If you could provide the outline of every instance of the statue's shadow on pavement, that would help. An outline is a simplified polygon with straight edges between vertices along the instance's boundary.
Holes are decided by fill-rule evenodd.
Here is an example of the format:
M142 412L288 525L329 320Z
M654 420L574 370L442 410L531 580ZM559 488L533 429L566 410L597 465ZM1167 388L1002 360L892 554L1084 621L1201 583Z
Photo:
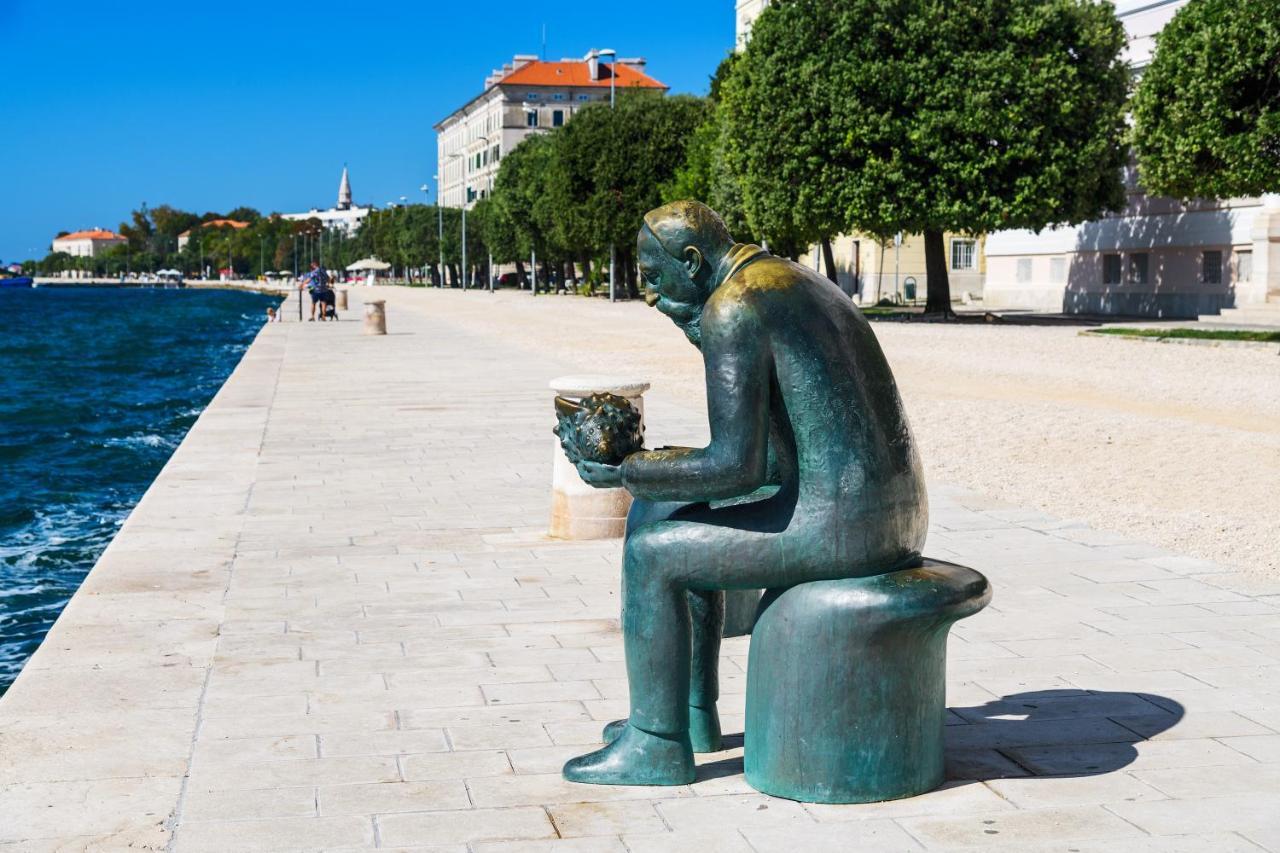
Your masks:
M1016 693L973 707L950 707L947 713L946 777L949 782L1035 776L1094 776L1117 771L1131 764L1138 756L1137 743L1154 737L1178 724L1186 711L1177 701L1156 694L1062 689ZM703 763L698 769L698 782L743 773L741 756ZM724 736L725 750L743 746L742 733Z

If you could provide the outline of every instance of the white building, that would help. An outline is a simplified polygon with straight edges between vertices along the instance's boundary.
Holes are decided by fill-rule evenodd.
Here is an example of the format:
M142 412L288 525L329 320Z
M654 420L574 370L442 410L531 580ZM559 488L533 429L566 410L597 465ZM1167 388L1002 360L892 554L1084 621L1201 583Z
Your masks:
M644 73L645 59L637 58L603 62L600 51L592 50L584 58L545 62L532 55L518 55L501 69L496 69L485 79L483 91L436 125L438 202L447 207L473 206L474 202L489 195L502 157L530 134L564 125L577 110L593 102L608 101L611 88L638 88L665 91L667 87Z
M109 230L95 228L70 233L54 238L51 247L53 252L63 252L76 257L97 257L111 247L127 242L126 238Z
M303 213L292 213L282 214L282 218L289 220L301 220L318 219L326 229L338 229L349 235L354 233L374 208L373 206L361 206L353 204L351 187L347 168L344 166L341 177L337 203L334 207L326 209L312 209Z
M735 13L736 31L736 50L741 51L745 46L755 19L769 4L770 0L737 0Z
M995 232L986 241L987 273L984 302L995 308L1029 308L1042 311L1180 317L1219 312L1223 308L1280 301L1280 196L1186 202L1144 194L1134 168L1125 173L1127 204L1121 212L1074 227L1050 228L1038 234L1024 230ZM1116 0L1116 10L1129 38L1125 56L1139 75L1151 60L1155 36L1187 0Z

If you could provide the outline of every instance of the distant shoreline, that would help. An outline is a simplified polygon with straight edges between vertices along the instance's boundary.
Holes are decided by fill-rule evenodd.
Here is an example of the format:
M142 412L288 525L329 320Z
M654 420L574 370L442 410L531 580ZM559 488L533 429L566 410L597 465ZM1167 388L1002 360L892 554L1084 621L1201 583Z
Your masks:
M34 288L80 288L165 289L165 282L123 281L113 278L68 279L53 277L38 277L33 280ZM220 289L258 292L273 295L285 295L294 289L294 285L267 281L243 280L213 281L183 280L183 287L190 289Z

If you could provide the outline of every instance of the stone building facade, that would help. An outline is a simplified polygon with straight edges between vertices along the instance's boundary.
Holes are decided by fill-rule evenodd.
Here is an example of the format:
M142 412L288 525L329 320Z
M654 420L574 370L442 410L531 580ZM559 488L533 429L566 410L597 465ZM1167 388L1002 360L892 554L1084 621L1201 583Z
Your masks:
M602 61L602 51L592 50L583 58L546 62L533 55L518 55L500 69L495 69L485 80L482 92L435 125L437 136L437 181L439 203L447 207L470 207L490 193L503 156L531 134L562 126L581 108L594 102L609 101L611 89L639 88L665 92L667 87L645 73L646 60L639 58L619 58L614 61Z
M74 257L97 257L110 248L127 242L127 238L106 229L96 228L73 232L57 237L52 241L51 248L53 252L63 252Z
M986 305L997 308L1027 308L1041 311L1181 318L1217 313L1226 308L1280 301L1280 194L1257 198L1180 200L1149 196L1142 190L1139 171L1132 165L1125 172L1126 206L1119 213L1072 227L1051 228L1038 233L1022 230L991 233L986 243L987 262ZM1157 34L1188 0L1117 0L1115 9L1129 36L1125 56L1139 76L1151 60Z

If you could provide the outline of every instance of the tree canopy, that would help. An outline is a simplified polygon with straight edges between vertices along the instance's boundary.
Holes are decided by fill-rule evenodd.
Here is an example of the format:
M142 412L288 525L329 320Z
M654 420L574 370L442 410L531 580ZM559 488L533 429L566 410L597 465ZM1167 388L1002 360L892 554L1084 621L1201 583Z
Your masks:
M1141 78L1133 99L1133 142L1139 161L1142 185L1151 192L1185 198L1247 196L1280 191L1280 0L1190 0L1157 36L1155 56Z
M725 157L732 172L741 177L744 211L757 232L779 231L804 243L845 231L863 231L883 239L898 232L925 234L930 311L949 311L949 291L942 242L943 231L978 233L1001 228L1039 228L1091 218L1122 204L1123 116L1129 74L1119 56L1125 36L1110 4L1088 0L937 0L783 0L768 7L755 22L751 40L724 84Z

